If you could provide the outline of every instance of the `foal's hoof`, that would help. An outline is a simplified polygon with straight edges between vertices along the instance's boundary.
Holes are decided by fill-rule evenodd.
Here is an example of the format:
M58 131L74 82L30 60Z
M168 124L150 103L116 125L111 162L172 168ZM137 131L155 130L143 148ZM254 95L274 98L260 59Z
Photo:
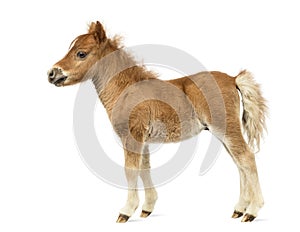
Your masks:
M140 217L145 218L149 216L152 212L147 211L143 210L142 211L140 215Z
M252 215L246 213L242 219L241 221L244 222L252 222L256 217Z
M116 222L119 223L126 223L128 221L129 217L129 216L123 214L119 214L119 216Z
M232 218L236 218L235 219L240 217L243 216L243 213L239 211L235 210L232 216Z

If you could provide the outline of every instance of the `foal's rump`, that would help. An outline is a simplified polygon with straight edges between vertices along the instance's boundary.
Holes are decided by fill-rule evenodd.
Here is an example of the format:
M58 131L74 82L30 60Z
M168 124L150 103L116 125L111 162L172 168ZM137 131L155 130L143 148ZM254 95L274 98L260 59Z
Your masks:
M239 113L240 101L237 89L236 88L235 78L221 72L201 72L196 74L168 81L173 84L184 92L189 101L192 105L197 115L198 119L203 126L208 129L213 130L217 133L222 134L226 133L226 124L228 124L227 119L234 117L235 118L239 118Z
M240 91L242 98L243 113L242 116L242 124L245 132L248 138L249 146L253 151L257 148L259 151L259 146L263 131L265 128L265 119L267 112L266 102L261 93L260 87L255 81L250 72L243 70L235 77L230 76L225 73L215 71L211 72L202 72L189 76L168 81L173 84L178 88L182 90L193 106L201 125L208 128L219 138L235 132L239 133L241 131L240 114L240 99L238 91Z

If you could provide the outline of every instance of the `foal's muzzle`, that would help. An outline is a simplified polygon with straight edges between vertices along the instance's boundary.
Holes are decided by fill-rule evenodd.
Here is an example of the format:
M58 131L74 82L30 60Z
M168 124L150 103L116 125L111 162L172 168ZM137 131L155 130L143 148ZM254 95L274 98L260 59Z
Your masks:
M63 75L62 70L58 68L53 68L48 71L48 80L50 83L55 85L56 86L62 86L65 81L67 78L67 76Z

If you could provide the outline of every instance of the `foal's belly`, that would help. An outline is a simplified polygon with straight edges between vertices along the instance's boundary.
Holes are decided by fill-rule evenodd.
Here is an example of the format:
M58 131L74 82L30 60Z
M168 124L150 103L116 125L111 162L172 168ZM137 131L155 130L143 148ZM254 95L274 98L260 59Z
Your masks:
M204 129L207 128L201 124L199 120L195 118L195 119L184 120L180 123L174 123L172 124L171 122L163 123L159 121L156 121L150 124L150 126L148 136L146 142L151 143L163 143L180 142L180 141L188 139L198 134Z

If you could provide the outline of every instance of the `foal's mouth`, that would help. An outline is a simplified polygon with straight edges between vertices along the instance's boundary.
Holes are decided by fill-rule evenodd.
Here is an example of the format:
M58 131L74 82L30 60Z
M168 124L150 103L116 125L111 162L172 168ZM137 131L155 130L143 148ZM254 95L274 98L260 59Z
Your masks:
M50 69L48 72L48 81L52 84L53 84L58 87L61 86L63 86L64 82L67 80L68 76L64 74L61 68L58 68L57 67Z
M50 82L56 86L58 87L62 86L65 81L67 78L67 76L64 76L60 77L51 81Z

